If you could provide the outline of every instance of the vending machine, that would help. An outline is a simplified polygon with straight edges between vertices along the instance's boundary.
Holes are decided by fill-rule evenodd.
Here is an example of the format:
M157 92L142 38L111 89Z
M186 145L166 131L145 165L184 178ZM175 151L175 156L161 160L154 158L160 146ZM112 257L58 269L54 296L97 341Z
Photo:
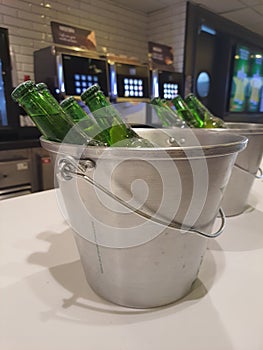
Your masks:
M184 88L183 84L184 82L183 77L183 73L165 70L153 69L151 72L151 97L160 97L161 99L165 99L170 100L179 95L184 96Z
M119 111L124 119L128 122L134 125L138 125L145 124L146 120L147 106L150 100L150 78L148 66L137 61L124 58L108 56L109 69L110 75L109 74L110 86L110 99L111 101Z
M146 65L116 62L113 63L109 60L110 74L111 98L117 102L129 101L140 102L148 102L150 97L149 88L149 73L148 66Z
M107 59L105 55L101 55L95 51L91 51L77 48L73 49L65 46L56 45L44 48L34 52L34 66L35 82L45 82L53 95L59 100L69 96L74 96L78 98L86 89L96 83L100 85L101 89L107 97L109 94L109 76Z
M178 95L184 96L184 83L183 74L172 70L165 70L158 68L152 68L150 73L151 79L151 98L159 97L159 98L167 100L171 100ZM147 115L147 124L156 127L160 127L161 123L153 108L149 108Z

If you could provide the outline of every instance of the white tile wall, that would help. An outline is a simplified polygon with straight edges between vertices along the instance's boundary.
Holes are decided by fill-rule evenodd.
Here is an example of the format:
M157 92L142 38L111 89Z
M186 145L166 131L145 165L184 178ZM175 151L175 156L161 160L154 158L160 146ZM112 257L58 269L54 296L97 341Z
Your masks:
M166 8L149 14L148 23L148 35L149 41L160 43L173 47L174 51L174 66L176 71L181 72L183 71L183 61L184 49L185 31L186 9L186 2L183 0L181 2L177 2L174 6L166 7Z
M107 0L78 0L0 0L0 16L1 26L9 29L9 38L15 58L17 75L17 82L23 81L24 75L30 75L34 80L33 67L33 52L38 49L52 44L50 21L56 21L95 30L97 45L99 52L105 46L109 52L138 57L141 61L147 62L148 40L174 46L176 70L182 71L184 38L185 2L177 3L176 8L171 8L155 12L149 15L114 4ZM52 7L46 7L49 3Z

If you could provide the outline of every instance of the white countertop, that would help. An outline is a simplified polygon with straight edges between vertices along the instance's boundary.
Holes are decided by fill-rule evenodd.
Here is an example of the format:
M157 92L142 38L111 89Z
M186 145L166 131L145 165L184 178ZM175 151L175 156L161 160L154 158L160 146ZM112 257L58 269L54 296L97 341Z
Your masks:
M220 237L209 241L209 246L203 262L195 288L183 299L166 307L144 310L131 309L111 304L96 295L86 282L73 237L67 224L59 211L54 190L24 196L0 202L0 350L80 350L84 349L97 350L173 350L263 350L263 180L255 180L249 201L252 208L238 217L227 218L227 227Z

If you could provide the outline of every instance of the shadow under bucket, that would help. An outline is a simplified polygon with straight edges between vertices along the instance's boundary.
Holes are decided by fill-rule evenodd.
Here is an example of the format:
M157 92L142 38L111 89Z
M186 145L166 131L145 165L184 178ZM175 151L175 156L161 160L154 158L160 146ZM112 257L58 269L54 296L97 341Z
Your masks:
M207 237L214 238L222 232L224 219L221 214L222 223L220 228L215 234L211 233L230 174L238 152L245 148L247 140L244 136L215 131L186 129L135 129L138 134L156 144L155 148L82 147L77 145L59 144L41 138L41 145L49 151L55 164L57 181L59 186L58 199L67 221L75 231L74 235L87 281L97 294L114 303L130 307L145 308L160 306L176 301L187 294L196 278L206 249Z
M263 152L263 125L254 123L231 123L226 123L227 128L224 132L235 133L247 137L248 141L246 149L238 155L234 165L230 179L222 201L222 207L226 216L231 216L238 215L244 212L247 207L247 202L249 194L255 179L263 178L261 169L260 168Z

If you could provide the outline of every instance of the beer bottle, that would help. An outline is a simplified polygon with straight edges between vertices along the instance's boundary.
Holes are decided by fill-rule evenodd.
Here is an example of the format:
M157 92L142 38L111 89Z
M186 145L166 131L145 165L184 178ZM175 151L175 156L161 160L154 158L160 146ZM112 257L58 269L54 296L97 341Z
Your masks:
M107 139L107 134L105 130L101 130L95 119L91 115L87 114L74 97L70 96L62 101L60 105L67 115L73 120L74 124L78 124L85 133L95 140L99 141L103 145L108 146Z
M203 125L203 121L198 117L192 114L186 103L180 95L177 95L176 97L171 100L172 105L174 106L178 115L186 122L189 127L198 128L202 127Z
M55 98L50 92L47 86L44 82L40 82L35 85L36 89L42 94L46 101L48 101L50 104L55 106L56 108L58 103L58 102Z
M223 120L219 118L214 116L202 103L194 94L190 93L191 94L188 94L185 100L185 101L192 113L193 114L197 117L203 121L203 128L224 128L225 126Z
M19 104L26 112L34 122L40 131L47 139L58 142L62 142L63 140L69 143L83 144L87 144L92 140L83 132L79 128L75 128L73 123L58 104L52 104L36 89L35 85L32 81L28 80L17 86L13 91L11 95L14 101L18 102Z
M157 115L161 122L163 127L178 127L183 128L187 126L185 122L175 111L171 109L169 105L159 97L156 97L152 99L150 103L153 105Z
M110 146L119 147L154 147L149 141L142 138L130 127L124 121L119 113L114 107L106 98L102 91L100 89L99 85L95 84L84 91L81 95L82 100L89 108L97 122L101 130L105 130L107 137L107 141Z
M85 127L84 123L79 123L79 120L74 120L70 114L65 111L61 104L60 108L61 107L73 123L75 129L79 129L81 133L83 133L87 134L89 141L89 145L98 146L108 145L98 136L99 137L93 137L97 135L95 128L93 128L94 130L90 130L93 129L91 128ZM58 102L52 94L45 83L41 82L41 83L36 84L36 89L42 94L46 101L47 101L56 108L58 108ZM74 100L74 97L71 98ZM83 113L85 113L84 110ZM90 123L89 126L91 126Z

